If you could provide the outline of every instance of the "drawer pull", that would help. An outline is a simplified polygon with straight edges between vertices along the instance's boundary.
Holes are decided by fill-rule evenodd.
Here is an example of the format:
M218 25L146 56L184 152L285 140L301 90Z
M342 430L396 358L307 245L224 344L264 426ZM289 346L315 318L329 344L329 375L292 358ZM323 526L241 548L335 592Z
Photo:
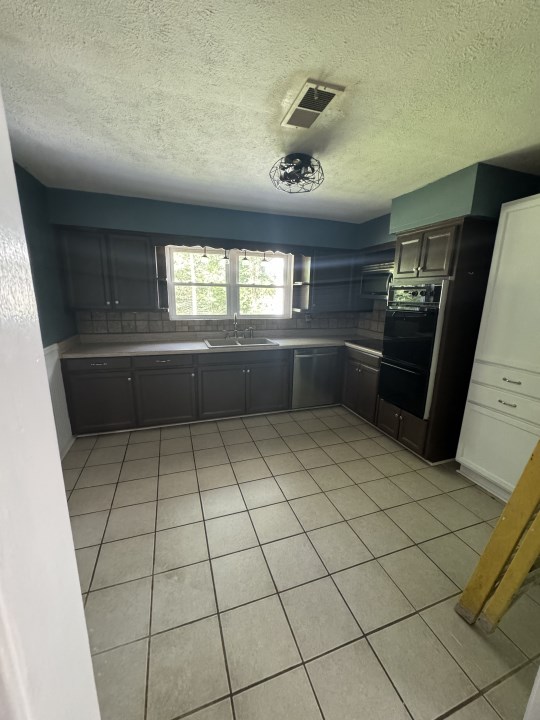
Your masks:
M95 367L104 367L108 365L108 363L106 362L92 362L91 361L90 366Z
M170 363L171 361L170 359L162 360L164 359L159 360L159 359L154 362L162 364Z
M502 377L503 381L508 383L517 385L521 385L522 383L521 381L517 381L509 379L510 378Z
M516 408L517 406L517 404L507 402L503 400L499 399L498 401L499 403L509 407Z

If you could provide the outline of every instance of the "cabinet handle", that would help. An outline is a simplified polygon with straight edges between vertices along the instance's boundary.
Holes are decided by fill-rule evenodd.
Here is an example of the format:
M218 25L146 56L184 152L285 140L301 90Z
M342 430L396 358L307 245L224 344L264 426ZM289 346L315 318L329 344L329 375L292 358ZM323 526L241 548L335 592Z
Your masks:
M127 378L128 382L130 382L133 380L131 379L133 378L129 377Z
M110 301L106 301L106 303L105 304L110 306L111 302L110 304Z
M95 367L104 367L108 365L108 363L106 362L92 362L91 361L90 366Z
M244 368L242 371L245 375L246 371Z
M403 420L403 416L399 416L399 419L402 420Z
M507 402L500 399L498 399L498 401L499 403L513 408L517 408L517 404Z
M191 373L191 376L194 377L195 377L195 373Z
M250 369L248 369L245 371L249 374L250 373Z
M517 381L509 379L510 378L503 377L502 380L508 383L517 385L521 385L522 383L521 381Z
M114 301L117 306L119 304L119 300L116 300Z
M397 414L396 412L394 415L395 418L398 418L399 416L398 412Z
M159 359L154 362L162 364L170 363L171 361L170 359L162 360Z

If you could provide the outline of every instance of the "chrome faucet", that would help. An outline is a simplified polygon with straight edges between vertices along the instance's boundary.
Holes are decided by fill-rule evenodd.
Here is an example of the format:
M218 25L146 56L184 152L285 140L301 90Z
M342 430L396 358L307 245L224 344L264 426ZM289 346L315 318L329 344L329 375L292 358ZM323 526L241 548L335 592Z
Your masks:
M233 316L233 325L234 327L233 336L235 339L238 338L238 328L237 317L237 313L235 312Z

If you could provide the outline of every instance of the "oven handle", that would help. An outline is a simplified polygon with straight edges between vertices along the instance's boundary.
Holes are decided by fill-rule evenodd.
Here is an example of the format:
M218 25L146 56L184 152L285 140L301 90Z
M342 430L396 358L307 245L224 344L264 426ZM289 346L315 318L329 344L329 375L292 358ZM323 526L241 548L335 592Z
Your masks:
M420 309L402 310L398 310L389 308L386 312L391 313L392 318L396 317L398 318L408 318L412 317L416 318L421 317L427 317L429 313L424 309Z
M390 363L384 360L382 360L381 365L386 365L395 369L408 373L418 375L420 375L425 374L420 371L412 370Z

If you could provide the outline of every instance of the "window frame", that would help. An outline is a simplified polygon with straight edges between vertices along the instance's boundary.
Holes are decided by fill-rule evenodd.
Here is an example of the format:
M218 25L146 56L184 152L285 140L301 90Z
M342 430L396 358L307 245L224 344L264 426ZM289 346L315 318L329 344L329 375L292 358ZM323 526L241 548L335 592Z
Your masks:
M200 320L231 320L236 313L238 318L247 320L268 319L280 320L292 318L293 280L294 256L290 253L269 250L265 252L261 251L232 249L228 251L229 262L225 264L226 274L226 283L187 283L175 282L173 278L174 261L173 256L176 251L194 253L202 255L206 249L207 255L218 254L222 257L226 251L222 248L195 246L185 246L169 245L166 249L167 285L169 304L169 316L171 320L179 321ZM227 314L222 315L177 315L176 310L176 301L175 290L176 286L199 287L226 287ZM285 264L283 285L268 285L239 283L239 263L244 256L263 256L263 254L284 258ZM279 315L271 314L262 314L248 315L240 313L240 291L242 287L282 288L284 313Z

